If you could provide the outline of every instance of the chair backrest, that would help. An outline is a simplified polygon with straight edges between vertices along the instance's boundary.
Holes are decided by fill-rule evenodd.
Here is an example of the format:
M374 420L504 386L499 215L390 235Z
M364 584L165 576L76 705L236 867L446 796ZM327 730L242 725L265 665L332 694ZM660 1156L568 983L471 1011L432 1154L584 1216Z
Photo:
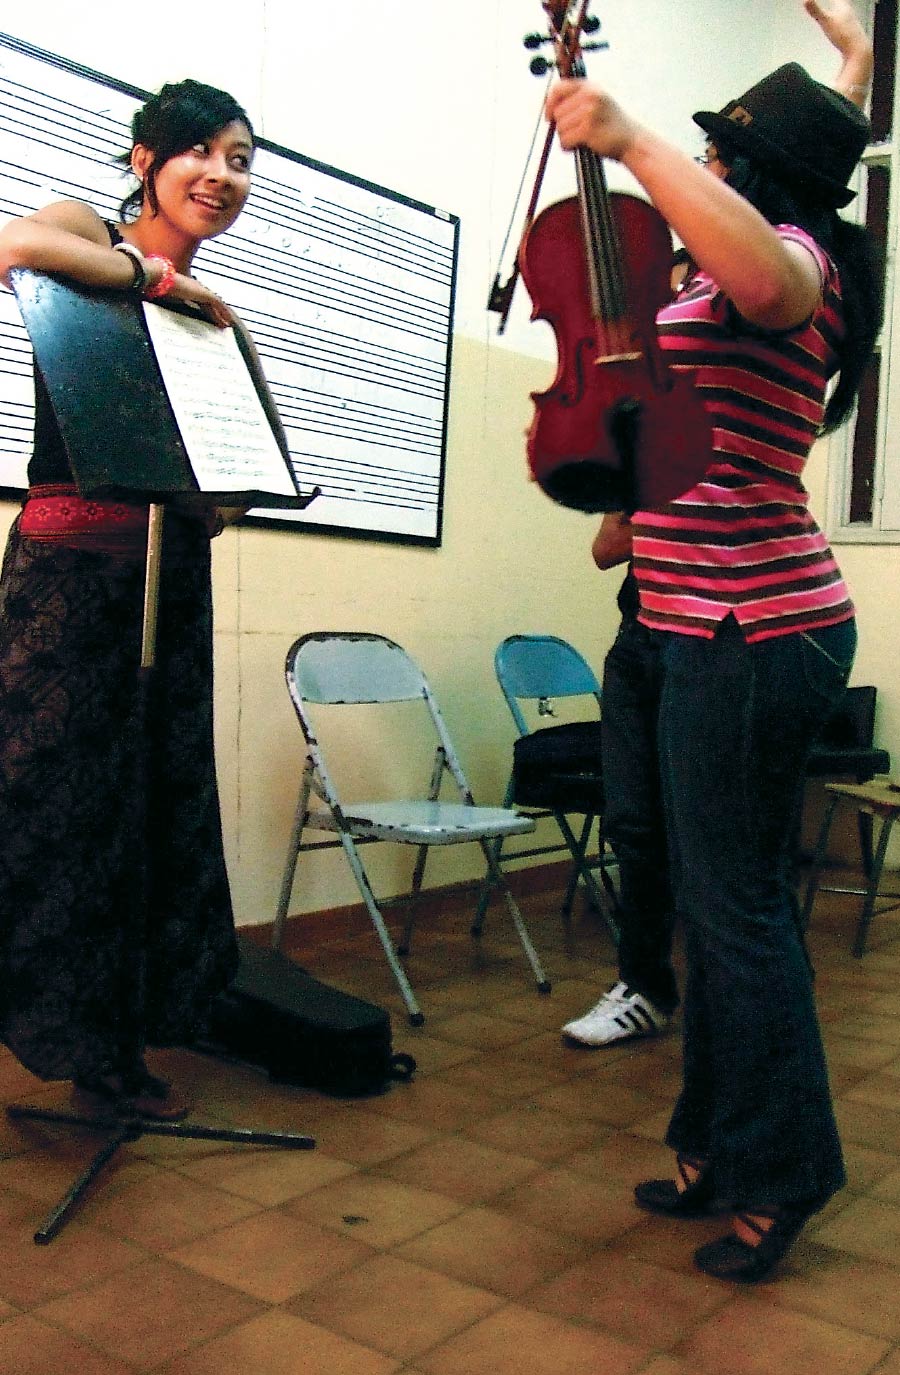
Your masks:
M843 749L856 749L869 748L873 745L876 702L876 687L867 685L849 687L839 705L825 723L816 742L816 748Z
M472 802L471 790L425 675L403 648L385 636L364 632L312 632L297 639L288 652L285 669L287 685L307 743L308 755L333 801L337 796L309 713L308 704L331 706L380 704L419 701L430 720L437 746L431 787L436 791L444 767L452 774L463 800Z
M289 650L286 665L289 686L293 683L302 698L318 704L364 704L410 700L427 697L427 684L421 671L407 653L396 643L380 635L352 632L315 632L298 638Z
M520 733L529 734L529 727L519 704L520 700L538 700L591 695L600 705L601 688L594 671L583 657L570 643L556 636L542 635L513 635L502 641L495 654L495 673Z

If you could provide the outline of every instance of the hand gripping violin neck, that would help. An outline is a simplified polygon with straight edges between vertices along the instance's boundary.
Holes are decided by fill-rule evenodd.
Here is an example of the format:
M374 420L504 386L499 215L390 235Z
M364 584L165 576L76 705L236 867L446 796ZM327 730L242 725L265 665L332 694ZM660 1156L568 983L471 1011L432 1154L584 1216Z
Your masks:
M657 341L656 314L671 298L672 244L668 226L653 206L636 196L608 191L601 159L586 147L575 150L578 194L529 217L518 251L518 267L533 304L532 319L548 320L556 336L559 368L549 390L531 395L536 409L526 442L530 469L541 488L558 504L588 512L649 508L674 499L701 479L712 458L710 421L689 379L670 370ZM597 28L586 15L588 0L581 0L575 20L568 18L570 4L543 0L561 75L584 77L580 34Z

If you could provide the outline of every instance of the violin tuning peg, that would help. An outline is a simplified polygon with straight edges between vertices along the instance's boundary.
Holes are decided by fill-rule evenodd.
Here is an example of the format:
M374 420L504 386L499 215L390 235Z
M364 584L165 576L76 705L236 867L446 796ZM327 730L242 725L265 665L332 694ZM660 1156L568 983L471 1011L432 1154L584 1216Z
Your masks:
M529 33L523 39L523 44L526 49L531 50L535 50L551 40L546 36L539 33Z
M532 74L536 76L543 76L552 68L557 65L541 56L537 56L530 61L529 68Z
M596 33L601 26L601 20L596 16L587 16L584 21L582 27L584 33L591 34Z
M581 44L581 52L604 50L609 48L609 43L606 41L599 41L595 42Z

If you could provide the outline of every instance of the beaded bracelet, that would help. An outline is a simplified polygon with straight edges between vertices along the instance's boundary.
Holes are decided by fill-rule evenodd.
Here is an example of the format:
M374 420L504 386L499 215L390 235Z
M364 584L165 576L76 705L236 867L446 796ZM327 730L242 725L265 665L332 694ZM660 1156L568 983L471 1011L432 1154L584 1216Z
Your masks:
M156 284L145 289L144 293L145 299L152 300L164 296L170 293L175 283L176 269L172 261L164 256L160 255L148 255L145 259L146 263L156 262L162 264L163 269L161 278Z

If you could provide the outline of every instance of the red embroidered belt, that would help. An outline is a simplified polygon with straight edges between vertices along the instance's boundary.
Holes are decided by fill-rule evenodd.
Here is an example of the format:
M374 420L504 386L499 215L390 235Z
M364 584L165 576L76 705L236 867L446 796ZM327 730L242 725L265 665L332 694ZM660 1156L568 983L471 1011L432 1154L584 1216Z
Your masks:
M139 553L146 547L148 520L148 506L134 505L115 499L81 497L73 484L48 484L34 486L29 489L18 524L19 532L30 539L56 543L69 547L89 549L107 553Z

